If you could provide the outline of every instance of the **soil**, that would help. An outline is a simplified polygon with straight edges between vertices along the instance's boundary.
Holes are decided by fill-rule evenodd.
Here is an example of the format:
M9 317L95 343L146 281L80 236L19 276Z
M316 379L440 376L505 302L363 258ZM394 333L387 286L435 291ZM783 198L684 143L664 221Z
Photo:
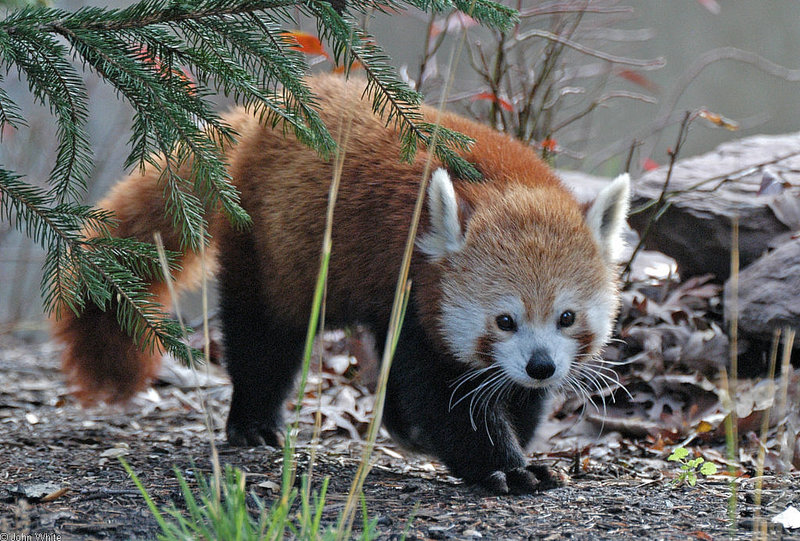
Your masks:
M229 391L225 385L196 390L163 385L145 394L126 407L81 409L68 395L58 367L58 349L50 343L27 344L0 335L0 540L54 539L154 539L160 530L143 498L116 458L122 455L131 465L158 506L184 506L174 468L194 485L198 473L211 474L210 445L202 403L206 401L221 463L240 467L245 472L248 488L269 504L281 479L281 450L232 448L225 444L221 429ZM592 452L537 453L531 457L549 464L564 480L565 486L534 495L497 497L468 486L448 475L444 467L428 458L407 454L382 436L364 490L369 519L375 520L379 539L437 539L752 539L758 516L770 518L791 506L800 507L800 473L764 476L760 508L755 505L755 480L745 475L733 481L721 475L700 479L695 487L671 485L677 467L632 441L596 439ZM362 443L335 430L326 432L316 450L312 479L316 488L326 476L330 479L323 522L332 525L342 509L360 458ZM800 531L764 522L769 538L800 539ZM307 469L312 448L307 444L297 448L300 473ZM734 522L728 516L732 485L736 488ZM559 446L551 438L543 448Z

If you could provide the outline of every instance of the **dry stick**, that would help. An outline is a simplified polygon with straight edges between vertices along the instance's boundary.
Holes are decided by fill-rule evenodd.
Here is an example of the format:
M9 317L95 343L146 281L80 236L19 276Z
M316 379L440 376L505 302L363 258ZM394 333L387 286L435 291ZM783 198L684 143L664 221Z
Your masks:
M638 92L622 91L612 91L598 97L594 100L583 110L578 112L556 125L551 130L553 134L588 115L606 102L614 99L625 98L646 103L653 104L657 103L656 98Z
M754 173L763 168L769 165L774 165L787 160L800 156L800 151L796 150L781 155L727 172L709 177L681 189L667 191L667 199L684 193L697 192L710 193L715 191L725 183L735 181ZM718 183L710 188L704 188L704 186L718 180ZM704 109L698 109L698 113Z
M409 277L410 262L413 251L434 154L434 150L437 144L442 111L455 74L455 68L466 38L467 28L463 28L458 45L452 50L449 62L449 74L438 105L435 121L435 128L431 134L428 154L419 188L406 242L405 249L397 282L394 300L381 365L373 415L359 468L352 483L342 515L342 523L346 526L337 531L337 541L350 537L358 497L362 492L364 481L371 468L369 463L382 419L385 396L391 362L399 333L411 284Z
M691 82L704 70L709 66L723 60L730 60L747 64L755 67L768 75L792 82L800 81L800 70L790 69L775 63L751 51L746 51L733 47L720 47L699 55L695 61L678 79L668 94L664 99L659 114L653 122L655 126L663 125L667 122L670 113L676 105L679 99ZM657 139L651 145L647 152L648 154L657 143Z
M214 482L214 496L217 503L221 502L221 468L213 430L211 418L205 393L201 388L197 374L191 347L187 347L190 363L190 368L194 377L195 387L199 395L212 455L211 460ZM178 321L184 338L188 345L189 339L185 324L183 319L178 297L169 267L163 242L160 232L156 232L153 237L158 251L159 261ZM201 260L203 321L204 337L204 350L206 370L208 370L210 359L210 343L208 329L207 276L206 269L205 243L201 242L199 247ZM201 230L201 238L206 237Z
M600 7L584 5L578 7L567 5L557 5L549 4L544 7L537 7L529 8L524 10L518 9L520 19L540 16L566 13L568 14L577 12L579 10L585 13L612 14L627 13L629 14L634 12L633 8L628 6L616 7Z
M678 78L665 98L661 100L662 105L659 113L653 121L635 133L634 137L643 141L651 136L658 134L672 122L672 113L679 99L688 86L699 76L701 72L711 65L724 60L730 60L751 65L770 76L793 82L800 81L800 70L787 68L771 61L755 53L731 47L720 47L699 55L691 66ZM618 141L609 145L605 148L593 154L587 162L588 169L593 170L625 149L625 141ZM652 152L659 140L654 141L646 144L643 154L647 156Z
M430 48L431 35L434 25L436 12L432 12L429 17L426 29L426 35L423 53L418 72L418 76L414 86L415 91L419 92L422 84L423 76L426 70L427 64L432 55L430 53ZM443 35L446 32L442 32Z
M500 86L505 69L505 46L506 33L500 33L497 43L497 51L494 64L491 74L487 80L490 86L490 89L495 99L490 102L490 118L494 129L500 130L501 126L503 131L508 132L508 124L502 109L499 105L500 94L501 92ZM498 123L498 117L501 122Z
M769 393L772 397L772 402L763 414L760 433L759 450L757 460L756 478L754 502L755 508L755 515L753 525L753 536L757 537L757 529L760 530L761 538L766 540L766 533L767 523L761 519L761 502L762 494L763 474L766 451L766 442L769 426L770 416L775 397L775 386L774 379L777 356L777 351L780 340L781 332L781 328L774 330L772 343L770 351L770 356L767 380L769 384Z
M200 246L201 274L201 290L203 322L203 349L207 376L209 375L210 363L210 336L208 322L208 281L207 262L205 248L205 243L201 241ZM211 418L205 393L200 389L198 384L198 390L200 394L202 406L210 440L212 458L211 463L216 484L215 489L215 496L218 502L220 501L220 490L222 482L221 475L222 470L217 449L215 443L214 433L211 427ZM242 472L241 483L245 482L246 473ZM194 365L192 368L194 373Z
M315 337L324 324L324 300L326 296L327 275L332 246L333 213L338 193L344 156L344 149L337 147L334 162L333 176L330 184L325 226L322 245L320 253L320 265L317 278L304 348L303 363L298 390L295 411L295 419L287 432L287 438L284 445L284 470L282 483L281 506L288 506L291 487L295 484L297 463L294 457L296 432L299 426L305 387L310 366L310 362L313 343ZM349 134L345 132L343 141L346 145ZM307 486L306 496L310 496L310 482ZM308 468L313 467L313 454ZM289 460L289 468L285 465Z
M677 152L672 153L667 176L664 186L658 200L663 203L681 194L695 192L712 193L725 183L735 181L753 173L766 166L773 165L800 155L800 151L793 151L755 164L740 168L724 174L712 176L697 182L685 188L676 190L667 190ZM643 246L646 237L654 220L650 220L647 225L632 255L623 271L622 275L630 271L630 266L634 258ZM652 206L658 207L658 203L651 203L634 212L640 212ZM711 188L702 187L715 181L719 182ZM652 215L657 216L662 211L657 207ZM633 152L631 148L629 158Z
M637 139L632 139L630 147L629 152L627 156L625 165L624 170L626 172L630 172L630 170L634 156L636 150L640 143Z
M426 29L426 38L424 44L424 49L419 68L418 76L414 86L414 90L419 92L424 80L424 76L427 69L428 62L430 61L441 46L447 33L447 28L452 13L445 18L444 26L431 46L432 31L434 27L436 13L432 11Z
M665 61L663 57L658 57L654 59L643 60L618 56L606 53L545 30L537 29L532 29L516 37L516 41L520 42L535 37L546 39L574 49L586 55L616 64L630 65L645 70L659 69L665 65Z
M781 447L780 453L781 461L787 464L791 464L791 453L793 449L793 435L788 433L786 447L783 446L782 441L784 438L786 425L789 421L787 406L788 396L788 387L792 372L790 361L795 338L795 330L786 326L784 330L784 338L782 355L781 376L780 414L784 417L783 421L778 427L777 441ZM792 438L792 441L788 441L788 438Z
M547 93L552 86L552 82L545 91L545 97L541 98L542 108L538 115L533 113L534 102L541 89L556 66L560 57L564 54L565 46L563 42L550 40L542 53L545 57L537 76L527 93L521 113L518 137L527 143L532 139L552 136L553 130L547 130L551 133L541 133L537 128L537 124L542 124L538 117L543 116ZM559 25L555 33L547 32L547 34L555 36L567 41L574 35L582 17L582 13L578 13L575 21L570 30L564 30L566 23ZM514 44L523 43L526 34L517 33L514 37ZM532 118L533 122L529 133L527 124ZM546 120L543 125L549 125Z
M667 193L669 185L679 153L688 136L688 129L691 122L698 114L686 110L680 127L674 150L669 152L670 160L667 172L662 189L657 200L652 206L654 210L640 237L638 242L624 268L621 274L626 285L629 281L632 264L639 252L643 247L647 239L653 224L659 219L665 209L665 204L667 200ZM633 146L630 153L633 154Z
M734 218L732 226L731 274L730 281L731 289L730 356L730 378L725 378L728 407L729 411L725 419L727 447L727 454L730 462L729 469L730 474L736 473L734 463L738 446L737 414L735 405L738 371L738 313L739 277L739 229L738 218ZM735 531L736 492L735 477L730 482L731 492L728 505L728 512L732 530Z
M353 115L353 106L342 111L337 138L337 147L334 159L334 169L332 181L329 189L328 206L326 212L326 226L323 244L329 251L332 246L332 237L333 215L342 173L344 160L351 130ZM310 501L311 480L316 456L316 448L320 438L321 429L322 389L322 383L321 378L318 383L318 403L310 449L309 465L307 471L307 481L305 489L305 501ZM326 282L320 314L319 333L323 332L325 324L325 307L327 295L327 284ZM319 372L322 373L322 352L319 354ZM295 461L292 466L297 466Z

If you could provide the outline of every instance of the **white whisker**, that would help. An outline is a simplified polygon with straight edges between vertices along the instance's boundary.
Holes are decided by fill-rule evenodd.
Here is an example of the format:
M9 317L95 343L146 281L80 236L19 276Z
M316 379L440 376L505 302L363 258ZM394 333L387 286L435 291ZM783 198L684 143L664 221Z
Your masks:
M596 406L590 399L589 392L580 380L573 372L572 367L571 368L567 378L565 378L565 383L568 384L577 397L581 397L585 407L585 405L587 402L592 404L595 408Z
M575 377L575 384L581 389L584 400L584 406L587 404L591 405L599 415L600 410L596 403L591 398L592 394L586 383L579 378ZM585 408L581 415L583 417L585 410Z
M483 400L484 427L491 444L494 445L493 439L490 432L488 424L489 406L493 394L497 393L495 403L499 400L500 393L496 392L508 386L508 380L504 378L494 383L490 390ZM472 410L469 414L472 420Z
M449 405L449 409L450 411L463 400L472 393L476 391L484 382L474 389L467 393L456 401L454 404L453 400L460 387L466 383L481 376L492 369L499 369L498 365L492 365L479 369L473 369L463 374L451 383L450 386L455 386L451 394Z
M599 392L605 389L613 390L619 388L625 392L630 400L634 400L631 394L619 378L619 374L611 369L601 365L599 366L593 363L582 363L580 370L582 374L590 373L596 375L595 376L608 384L605 386L598 386L597 391Z
M503 384L503 379L506 377L502 371L496 374L492 374L487 380L483 382L464 397L472 395L469 406L470 419L473 430L477 430L477 426L474 420L475 405L481 403L482 397L491 395L496 387Z

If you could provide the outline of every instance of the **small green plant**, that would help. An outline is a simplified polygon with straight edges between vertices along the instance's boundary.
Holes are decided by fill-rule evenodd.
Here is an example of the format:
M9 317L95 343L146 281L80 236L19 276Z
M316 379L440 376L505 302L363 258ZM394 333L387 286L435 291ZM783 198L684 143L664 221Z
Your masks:
M120 459L121 464L138 488L161 529L159 539L174 541L189 539L238 539L244 541L254 541L282 539L288 536L294 539L332 541L337 538L341 525L322 525L322 517L328 484L327 477L318 492L311 493L308 486L309 480L304 475L300 491L295 488L276 498L271 507L254 493L245 491L245 474L237 468L227 465L210 479L195 470L197 490L193 491L182 474L175 468L175 474L179 483L185 509L181 510L173 503L165 508L159 509L131 467L124 459ZM362 541L369 541L376 538L376 519L369 520L365 500L362 493L361 506L363 519L362 532L356 538ZM293 513L293 508L299 495L300 500Z
M226 465L222 478L208 480L198 472L196 476L198 487L197 498L179 471L175 471L186 507L186 514L182 513L174 504L163 510L159 509L133 470L125 461L121 460L122 465L141 493L161 529L160 539L170 540L189 539L272 539L285 535L286 530L290 525L288 514L288 506L281 506L278 499L270 510L260 498L251 493L252 500L258 508L257 516L251 515L247 508L244 474L239 470ZM289 495L289 506L296 497L296 490Z
M705 461L703 457L698 457L688 460L689 452L685 447L677 447L667 459L669 461L674 461L680 463L681 472L672 483L674 487L684 482L691 486L695 486L697 482L697 473L707 476L717 473L717 465L712 462Z

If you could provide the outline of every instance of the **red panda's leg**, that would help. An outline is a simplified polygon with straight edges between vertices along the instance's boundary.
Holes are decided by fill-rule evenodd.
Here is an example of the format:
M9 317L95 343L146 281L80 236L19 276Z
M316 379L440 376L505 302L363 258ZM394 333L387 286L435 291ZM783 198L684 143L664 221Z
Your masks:
M519 441L522 447L526 447L532 440L536 430L540 422L545 415L544 409L550 402L549 394L547 390L539 389L520 392L514 397L514 406L508 409L509 418Z
M552 478L537 466L528 466L519 437L519 428L514 426L514 417L508 413L511 408L522 407L528 415L541 416L544 396L519 389L509 392L508 404L505 399L471 402L471 395L480 398L480 379L467 380L457 390L452 384L465 374L467 368L434 346L414 312L413 302L409 305L390 373L384 415L384 421L391 434L400 442L412 448L438 457L453 473L471 484L477 484L494 493L529 493L553 487ZM531 437L534 426L534 422L524 435ZM457 399L474 390L464 401Z
M283 428L282 411L284 402L293 385L300 360L304 338L303 332L282 321L270 307L262 281L262 276L250 232L231 232L220 239L220 306L226 363L233 385L233 395L226 428L229 443L236 446L280 445L279 435Z

